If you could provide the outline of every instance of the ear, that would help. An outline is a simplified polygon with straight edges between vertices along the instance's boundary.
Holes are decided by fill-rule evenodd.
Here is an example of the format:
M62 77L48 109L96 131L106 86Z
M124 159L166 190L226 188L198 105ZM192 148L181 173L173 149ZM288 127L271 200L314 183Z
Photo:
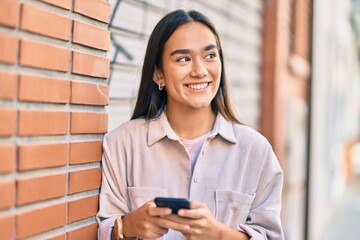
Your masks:
M160 69L159 68L155 68L153 78L154 82L158 85L161 84L159 85L164 86L165 84L163 77L163 75Z

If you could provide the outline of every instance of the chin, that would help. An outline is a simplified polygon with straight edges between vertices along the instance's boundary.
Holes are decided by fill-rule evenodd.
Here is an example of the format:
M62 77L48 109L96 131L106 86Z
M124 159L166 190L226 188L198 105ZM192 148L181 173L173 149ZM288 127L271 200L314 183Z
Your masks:
M211 107L211 102L207 102L209 103L201 103L193 105L193 107L197 109L201 109Z

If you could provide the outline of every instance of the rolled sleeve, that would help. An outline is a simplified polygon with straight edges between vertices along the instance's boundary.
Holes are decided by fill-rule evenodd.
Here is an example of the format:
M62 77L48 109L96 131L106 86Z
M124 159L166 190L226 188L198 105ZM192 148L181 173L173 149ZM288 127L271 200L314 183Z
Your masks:
M100 240L110 240L111 238L112 230L114 225L115 219L116 221L117 216L113 216L111 217L106 219L102 221L99 221L99 225L98 238Z
M121 183L126 183L125 174L121 173L125 166L121 164L124 161L119 161L118 158L113 157L110 149L117 149L116 146L109 146L109 136L105 135L103 143L102 171L102 183L100 195L99 200L99 210L96 217L99 224L98 235L99 240L107 240L111 239L111 233L114 223L115 219L119 216L125 215L129 210L125 200L126 196L126 186L122 186ZM112 144L116 144L116 141L111 141Z
M270 146L264 158L264 163L260 177L257 194L250 211L248 219L245 224L238 224L238 230L245 232L249 235L251 240L259 240L270 239L283 240L284 238L280 217L281 205L281 197L283 182L283 173L276 157Z

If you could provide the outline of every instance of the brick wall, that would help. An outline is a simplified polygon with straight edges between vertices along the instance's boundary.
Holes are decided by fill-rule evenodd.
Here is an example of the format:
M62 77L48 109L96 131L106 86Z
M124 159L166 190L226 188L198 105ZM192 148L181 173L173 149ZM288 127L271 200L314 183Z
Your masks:
M262 71L262 81L261 85L262 89L262 103L261 126L261 132L265 135L272 145L277 156L283 166L285 159L285 113L284 111L286 98L288 71L287 67L288 63L290 41L290 11L291 1L285 0L272 0L270 1L264 1L264 10L263 25L264 23L262 58L263 62Z
M104 107L108 104L108 91L107 80L109 76L109 62L107 55L110 45L110 33L107 28L111 12L111 4L104 0L0 0L0 239L96 239L97 224L94 216L98 209L98 196L101 179L100 167L102 138L108 127L108 117Z
M307 174L306 170L307 164L306 160L307 144L308 98L310 71L311 18L311 10L312 0L270 0L264 2L264 13L263 23L264 27L263 38L262 95L261 132L269 139L281 164L284 171L284 180L282 214L283 225L286 239L291 240L305 239L306 208Z

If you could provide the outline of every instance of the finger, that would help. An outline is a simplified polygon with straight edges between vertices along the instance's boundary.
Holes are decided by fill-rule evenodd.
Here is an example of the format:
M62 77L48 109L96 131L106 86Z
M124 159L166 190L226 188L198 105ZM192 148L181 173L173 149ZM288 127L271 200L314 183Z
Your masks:
M148 213L149 211L149 215L154 216L164 216L171 215L172 213L171 209L169 208L165 208L161 207L161 208L154 206L155 207L150 207Z
M207 209L201 208L197 208L199 209L194 209L188 210L182 209L178 211L178 216L182 217L183 218L197 219L204 218L208 215L208 213Z
M191 209L189 210L185 209L181 209L178 211L178 215L182 217L192 218L193 219L197 219L208 216L211 216L211 213L206 204L200 202L196 202L195 201L191 202Z
M156 216L167 215L171 214L171 209L169 208L158 208L153 200L151 200L143 204L148 208L148 212L150 216Z
M156 205L152 200L147 202L143 205L147 204L146 205L151 208L155 208L156 206Z
M165 228L164 228L157 223L156 219L158 219L158 217L151 217L149 222L142 229L143 237L148 238L158 238L167 233L169 229Z
M191 208L191 209L206 208L207 208L207 205L201 202L192 201L190 204Z
M182 232L190 229L190 226L187 224L177 222L167 218L170 216L165 216L167 217L161 217L157 222L158 225L164 228L171 229Z
M145 209L147 211L152 208L156 208L156 204L152 201L148 201L144 203L141 208Z
M176 229L176 230L181 232L184 233L189 233L193 231L194 229L194 227L200 226L199 220L195 219L181 217L177 215L173 214L169 216L162 216L161 218L169 220L178 224L183 225ZM201 222L201 219L200 220Z
M159 237L160 237L168 232L168 228L165 228L157 224L155 227L154 225L153 232L159 235Z
M181 217L175 214L170 214L172 215L162 216L160 217L174 222L180 223L187 224L187 223L189 220L189 219Z
M186 239L190 239L190 237L191 235L186 233L182 233L185 237Z
M156 207L156 205L154 201L155 200L148 200L150 201L146 201L142 206L143 207Z

